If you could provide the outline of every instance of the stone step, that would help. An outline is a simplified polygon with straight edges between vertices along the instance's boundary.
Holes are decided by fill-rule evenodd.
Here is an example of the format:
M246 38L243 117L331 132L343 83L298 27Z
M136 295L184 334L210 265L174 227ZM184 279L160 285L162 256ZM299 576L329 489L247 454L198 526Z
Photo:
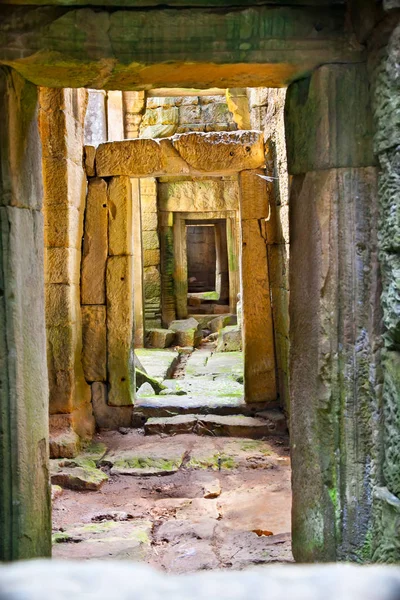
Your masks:
M253 439L258 439L274 435L284 435L286 432L286 424L283 415L278 418L279 411L264 411L269 413L269 418L253 417L241 415L233 415L223 416L212 414L206 415L190 414L159 418L149 418L144 425L145 435L150 435L161 434L172 435L192 433L199 435L208 435L226 437L235 437ZM276 419L272 419L271 413L276 413Z
M199 414L232 415L243 414L247 409L246 404L242 398L238 397L215 397L196 395L156 395L152 396L138 397L135 402L134 415L135 422L139 424L147 419L154 417L167 417L190 414ZM249 412L252 406L248 406Z

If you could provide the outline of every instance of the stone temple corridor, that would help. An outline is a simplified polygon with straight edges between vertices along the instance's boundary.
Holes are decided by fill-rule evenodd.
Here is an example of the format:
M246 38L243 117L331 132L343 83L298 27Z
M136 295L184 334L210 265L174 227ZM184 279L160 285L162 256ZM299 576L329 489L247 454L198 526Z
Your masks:
M400 0L0 0L0 600L25 600L79 597L194 598L294 600L395 600L399 596L400 533Z

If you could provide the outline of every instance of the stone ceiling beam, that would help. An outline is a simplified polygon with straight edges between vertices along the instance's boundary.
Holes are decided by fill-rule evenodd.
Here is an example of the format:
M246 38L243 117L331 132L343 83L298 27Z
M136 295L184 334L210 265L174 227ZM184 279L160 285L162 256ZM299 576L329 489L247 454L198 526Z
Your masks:
M170 138L156 139L137 139L105 143L98 146L95 157L95 168L98 177L120 176L141 177L158 177L164 175L176 176L213 174L217 176L228 175L244 170L259 168L264 165L265 160L264 155L263 136L262 132L254 131L238 131L236 132L188 133L176 135Z
M210 88L269 86L279 87L307 74L322 63L358 62L364 60L363 48L346 32L344 7L293 7L261 6L249 8L208 9L128 9L122 10L40 6L31 7L3 5L0 9L0 64L11 66L27 79L37 85L52 87L82 87L127 90L169 87Z

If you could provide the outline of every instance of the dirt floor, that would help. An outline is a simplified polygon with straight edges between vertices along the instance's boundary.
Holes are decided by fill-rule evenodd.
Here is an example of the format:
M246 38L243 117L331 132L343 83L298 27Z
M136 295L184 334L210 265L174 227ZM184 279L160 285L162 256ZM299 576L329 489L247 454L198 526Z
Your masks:
M108 453L97 463L109 477L98 491L75 491L57 488L53 506L53 556L57 558L84 559L127 559L144 561L164 571L178 573L209 569L242 569L253 565L275 562L292 562L290 535L291 492L288 440L284 438L271 438L267 441L232 438L202 437L191 434L170 437L144 436L142 431L133 429L123 433L105 432L96 436L96 442L105 444Z

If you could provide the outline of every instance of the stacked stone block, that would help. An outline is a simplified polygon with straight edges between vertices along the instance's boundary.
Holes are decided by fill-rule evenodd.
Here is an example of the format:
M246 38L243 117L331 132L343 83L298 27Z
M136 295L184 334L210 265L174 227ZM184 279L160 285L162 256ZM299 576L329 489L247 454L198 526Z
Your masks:
M177 133L184 133L192 131L203 132L236 130L238 128L229 110L225 96L181 96L177 97L151 97L147 98L146 111L140 129L140 137L155 138L167 137Z
M42 159L44 195L45 290L46 306L47 350L50 402L50 448L53 456L72 456L78 452L80 441L90 438L95 429L90 400L90 388L85 382L81 359L82 345L82 329L80 305L80 276L81 248L86 190L86 175L82 166L83 128L87 97L87 91L70 89L58 90L42 88L40 95L40 111L39 118L43 150Z
M278 388L280 401L288 414L290 410L289 379L289 212L288 179L284 121L284 106L286 93L285 89L260 88L251 88L247 90L251 128L262 130L264 134L266 158L266 173L274 178L269 186L270 198L270 217L267 223L266 236L272 304Z
M157 181L153 178L140 179L141 218L142 222L143 273L145 325L147 329L154 328L159 328L161 325L161 285L160 262L160 246L158 229L157 198Z

